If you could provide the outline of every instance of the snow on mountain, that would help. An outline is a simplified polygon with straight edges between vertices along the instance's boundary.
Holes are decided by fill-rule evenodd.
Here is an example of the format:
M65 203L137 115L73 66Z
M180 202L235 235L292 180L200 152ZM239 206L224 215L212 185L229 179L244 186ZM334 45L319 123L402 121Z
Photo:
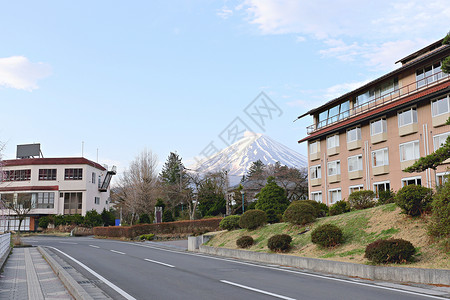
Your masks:
M205 173L223 170L228 170L230 185L238 184L244 174L246 174L252 163L260 159L265 165L274 164L278 162L282 165L298 168L302 168L307 166L307 161L306 157L283 145L277 142L266 135L246 132L243 138L226 148L212 156L190 167L198 172Z

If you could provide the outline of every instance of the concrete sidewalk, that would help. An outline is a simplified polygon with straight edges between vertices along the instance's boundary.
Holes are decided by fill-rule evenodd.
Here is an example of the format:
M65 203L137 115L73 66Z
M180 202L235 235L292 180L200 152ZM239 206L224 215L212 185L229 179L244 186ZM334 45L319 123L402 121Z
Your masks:
M60 280L49 265L44 259L37 249L33 247L27 248L15 248L9 257L4 267L3 272L0 277L0 299L20 300L29 299L34 299L38 300L43 299L73 299Z

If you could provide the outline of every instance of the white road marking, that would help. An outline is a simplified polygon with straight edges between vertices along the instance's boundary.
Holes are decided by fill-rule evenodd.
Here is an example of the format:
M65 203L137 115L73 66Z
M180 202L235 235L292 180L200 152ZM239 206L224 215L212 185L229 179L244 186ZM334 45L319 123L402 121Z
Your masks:
M101 248L99 246L93 245L88 245L91 247L96 248Z
M58 242L61 243L66 244L70 244L74 245L78 243L70 242Z
M113 250L109 250L112 252L124 255L127 254L119 251Z
M162 265L169 267L174 268L175 266L168 264L157 261L152 260L148 259L143 259L145 260L149 262L150 262Z
M442 297L421 293L404 290L365 283L342 279L320 275L298 271L286 269L272 267L245 262L222 258L210 256L202 254L183 252L166 249L158 247L136 244L135 243L123 242L131 245L143 247L150 248L158 250L186 255L196 256L216 260L225 261L233 263L274 270L302 275L318 278L336 281L352 284L393 291L403 293L415 295L424 297L434 299L448 300L448 298Z
M55 250L59 252L72 260L78 264L93 275L97 277L97 278L117 292L128 300L135 300L137 299L133 297L112 283L102 276L79 261L65 253L58 249L53 247L47 246L47 247Z
M239 284L231 282L224 280L219 280L223 283L224 283L235 286L245 289L260 293L264 294L278 298L288 300L296 300L293 298L291 298L277 294L254 288Z

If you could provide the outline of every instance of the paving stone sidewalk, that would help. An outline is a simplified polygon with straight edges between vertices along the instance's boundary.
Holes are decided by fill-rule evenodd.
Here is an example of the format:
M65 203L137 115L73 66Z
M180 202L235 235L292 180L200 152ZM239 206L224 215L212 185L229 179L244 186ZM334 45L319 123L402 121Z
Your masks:
M0 299L18 300L31 299L35 300L46 299L73 299L60 280L53 271L47 262L43 258L36 248L31 247L29 248L15 248L8 259L0 276Z

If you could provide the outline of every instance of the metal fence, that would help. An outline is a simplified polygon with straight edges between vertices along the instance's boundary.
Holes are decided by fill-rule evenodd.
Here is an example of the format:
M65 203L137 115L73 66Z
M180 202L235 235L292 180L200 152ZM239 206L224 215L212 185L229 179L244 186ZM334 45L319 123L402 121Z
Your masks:
M0 257L4 257L2 256L9 250L10 244L10 238L11 234L9 233L3 233L5 234L0 234Z

